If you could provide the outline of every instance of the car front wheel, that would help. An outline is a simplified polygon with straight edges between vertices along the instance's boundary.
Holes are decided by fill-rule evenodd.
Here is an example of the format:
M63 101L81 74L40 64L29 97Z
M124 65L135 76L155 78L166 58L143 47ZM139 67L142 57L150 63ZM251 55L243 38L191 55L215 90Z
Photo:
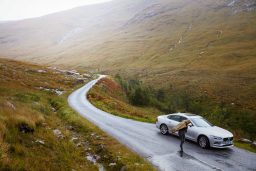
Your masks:
M160 132L164 135L168 134L168 129L167 125L163 124L160 126Z
M198 140L198 143L200 147L205 149L210 147L209 146L209 144L210 146L208 138L205 136L200 136Z

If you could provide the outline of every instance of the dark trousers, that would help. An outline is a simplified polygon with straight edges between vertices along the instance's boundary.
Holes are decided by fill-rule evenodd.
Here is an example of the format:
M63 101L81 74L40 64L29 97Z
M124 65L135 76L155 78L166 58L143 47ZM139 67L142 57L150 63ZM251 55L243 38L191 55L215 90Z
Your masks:
M181 131L180 129L178 133L181 141L180 146L182 152L183 150L183 145L185 141L185 138L186 130L182 129Z

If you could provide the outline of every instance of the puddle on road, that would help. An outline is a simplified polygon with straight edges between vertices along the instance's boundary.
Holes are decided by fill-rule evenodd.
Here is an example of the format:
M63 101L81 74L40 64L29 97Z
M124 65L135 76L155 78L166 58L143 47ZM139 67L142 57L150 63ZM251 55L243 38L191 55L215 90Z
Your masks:
M178 151L177 153L181 158L189 160L193 160L198 162L209 167L214 170L221 171L221 169L217 168L206 163L198 159L197 159L194 157L188 154L183 151L184 152Z
M184 152L182 154L179 150L178 152L175 152L163 155L155 155L147 159L150 161L157 167L161 170L166 171L164 170L172 171L176 171L180 170L185 171L189 170L189 171L208 170L220 171L222 170L218 168L200 160Z
M226 162L223 160L216 159L215 161L222 164L226 165L228 167L233 167L233 165L227 162Z

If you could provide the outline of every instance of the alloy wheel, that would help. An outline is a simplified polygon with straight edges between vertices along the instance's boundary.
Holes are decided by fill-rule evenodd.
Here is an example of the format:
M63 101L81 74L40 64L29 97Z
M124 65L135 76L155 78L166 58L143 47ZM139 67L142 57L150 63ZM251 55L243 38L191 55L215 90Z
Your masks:
M201 136L199 140L199 143L200 147L205 148L206 148L208 144L208 140L207 137L203 136Z
M160 128L161 133L164 135L166 135L168 133L168 129L166 125L161 125Z

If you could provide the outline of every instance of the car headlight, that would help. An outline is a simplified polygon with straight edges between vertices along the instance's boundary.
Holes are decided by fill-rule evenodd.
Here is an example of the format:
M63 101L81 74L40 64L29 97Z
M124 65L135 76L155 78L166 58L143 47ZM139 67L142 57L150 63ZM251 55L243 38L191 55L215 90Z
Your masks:
M222 140L222 137L214 136L210 136L215 140Z

